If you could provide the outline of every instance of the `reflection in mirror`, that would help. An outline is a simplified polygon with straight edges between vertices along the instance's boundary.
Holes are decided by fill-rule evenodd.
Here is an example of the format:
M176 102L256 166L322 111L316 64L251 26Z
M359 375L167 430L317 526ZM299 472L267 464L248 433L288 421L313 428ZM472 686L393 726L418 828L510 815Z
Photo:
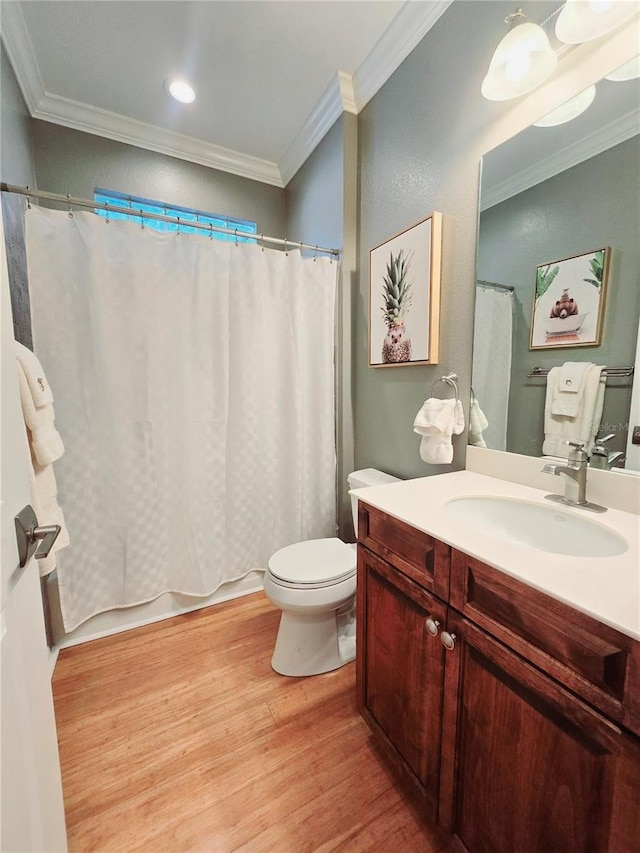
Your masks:
M598 83L591 107L571 122L553 127L532 126L483 157L478 250L470 439L471 444L528 455L567 456L566 439L585 442L592 467L640 469L640 434L633 444L633 426L640 426L640 372L636 352L640 312L640 80L614 82L605 79Z

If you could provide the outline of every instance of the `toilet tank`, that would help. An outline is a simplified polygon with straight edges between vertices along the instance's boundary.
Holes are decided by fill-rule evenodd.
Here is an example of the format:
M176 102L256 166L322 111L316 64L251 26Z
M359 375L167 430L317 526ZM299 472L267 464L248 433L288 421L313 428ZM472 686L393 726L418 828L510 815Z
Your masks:
M388 484L394 482L399 482L399 478L373 468L367 468L350 473L347 478L350 489L354 489L372 486ZM351 500L354 528L357 538L358 524L358 502L356 497L352 495Z

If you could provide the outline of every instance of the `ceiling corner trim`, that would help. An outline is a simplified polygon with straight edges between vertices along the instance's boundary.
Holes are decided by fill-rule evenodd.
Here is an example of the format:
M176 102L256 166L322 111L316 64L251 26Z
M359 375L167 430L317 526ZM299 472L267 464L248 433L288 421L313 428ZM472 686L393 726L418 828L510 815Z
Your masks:
M354 84L357 112L361 111L376 93L450 6L453 0L440 0L428 3L407 0L367 57L354 75Z
M351 76L343 72L339 72L326 90L300 131L287 150L279 164L280 172L284 187L289 182L344 111L350 112L345 103L349 99L352 88L348 80Z
M622 116L619 120L584 137L574 144L567 147L512 177L482 192L482 210L486 210L534 186L639 134L640 130L640 107Z
M358 110L356 104L353 75L343 71L338 71L338 81L342 106L343 111L353 114L357 114Z
M1 39L14 72L29 112L33 115L45 93L42 79L31 40L29 36L19 2L2 2L0 9Z
M205 142L201 140L141 122L121 115L57 96L46 94L33 114L35 118L173 157L282 188L283 184L277 164Z

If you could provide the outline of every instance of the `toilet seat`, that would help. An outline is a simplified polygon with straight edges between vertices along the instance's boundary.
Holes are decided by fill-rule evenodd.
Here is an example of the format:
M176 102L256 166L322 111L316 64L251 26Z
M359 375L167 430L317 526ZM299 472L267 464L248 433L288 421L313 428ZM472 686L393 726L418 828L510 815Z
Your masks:
M279 550L269 559L268 570L275 583L284 586L308 589L316 589L334 585L355 575L356 569L356 553L354 548L346 544L336 537L304 541L296 543Z

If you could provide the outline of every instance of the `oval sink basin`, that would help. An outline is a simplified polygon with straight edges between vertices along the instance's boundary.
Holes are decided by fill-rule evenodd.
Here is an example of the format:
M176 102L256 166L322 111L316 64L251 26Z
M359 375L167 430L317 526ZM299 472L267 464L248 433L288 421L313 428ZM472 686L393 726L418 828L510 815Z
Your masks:
M456 519L481 533L537 550L562 555L582 557L609 557L624 553L628 547L626 541L612 530L587 518L579 517L560 508L549 507L529 502L503 498L483 497L460 497L447 502L446 508Z

